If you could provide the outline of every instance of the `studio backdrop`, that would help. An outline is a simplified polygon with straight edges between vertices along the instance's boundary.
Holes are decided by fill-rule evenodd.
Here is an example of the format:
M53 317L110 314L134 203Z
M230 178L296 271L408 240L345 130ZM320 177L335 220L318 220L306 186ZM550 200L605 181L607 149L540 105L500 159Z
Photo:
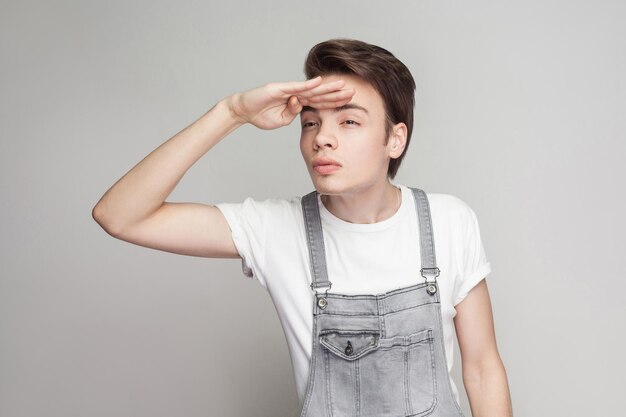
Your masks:
M498 348L507 372L515 416L612 416L620 413L626 360L624 284L626 145L626 4L621 1L312 1L37 1L3 2L0 15L1 89L0 198L2 219L0 285L0 415L8 417L299 416L299 408L287 344L270 296L256 281L243 276L240 259L213 259L179 255L130 244L108 235L91 217L91 210L106 190L146 155L202 115L224 96L273 81L301 80L304 59L311 45L335 37L357 38L387 48L409 67L417 84L413 141L394 182L461 198L475 211L492 273L487 277L493 308ZM304 195L314 189L298 147L300 128L297 124L266 132L247 125L235 131L198 160L166 201L212 203ZM470 416L456 344L454 376L465 415Z

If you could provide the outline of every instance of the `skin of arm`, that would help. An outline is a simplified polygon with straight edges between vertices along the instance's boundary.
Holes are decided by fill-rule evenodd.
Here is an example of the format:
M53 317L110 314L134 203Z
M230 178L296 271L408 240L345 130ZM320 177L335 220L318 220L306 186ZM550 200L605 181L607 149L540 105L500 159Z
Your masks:
M512 417L512 407L506 372L497 348L491 304L485 277L479 282L455 308L457 312L454 321L458 341L461 355L463 380L470 404L472 417Z
M169 203L165 201L186 172L194 163L226 136L241 125L250 123L261 129L274 129L290 124L305 105L321 108L333 108L348 102L354 94L353 90L343 89L343 80L324 83L320 76L309 80L267 84L223 99L198 119L151 152L108 189L92 210L92 217L110 235L136 243L184 254L200 255L200 244L195 246L190 243L195 239L193 232L198 226L211 227L200 222L209 217L200 212L201 205L193 203ZM175 245L163 242L174 240L181 242ZM187 243L182 243L183 235ZM197 241L201 234L197 232Z

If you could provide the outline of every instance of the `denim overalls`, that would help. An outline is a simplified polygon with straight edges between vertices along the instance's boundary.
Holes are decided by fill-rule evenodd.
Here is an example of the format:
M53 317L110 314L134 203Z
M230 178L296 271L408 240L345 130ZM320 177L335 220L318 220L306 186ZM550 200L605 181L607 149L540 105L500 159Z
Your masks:
M432 225L428 200L425 191L411 187L414 196L420 232L421 275L425 281L410 286L375 295L347 295L329 292L331 285L328 275L320 215L316 190L301 198L313 281L311 287L314 292L313 317L313 343L307 387L300 417L351 417L464 416L453 394L450 383L443 340L439 290L436 279L440 272L436 265Z

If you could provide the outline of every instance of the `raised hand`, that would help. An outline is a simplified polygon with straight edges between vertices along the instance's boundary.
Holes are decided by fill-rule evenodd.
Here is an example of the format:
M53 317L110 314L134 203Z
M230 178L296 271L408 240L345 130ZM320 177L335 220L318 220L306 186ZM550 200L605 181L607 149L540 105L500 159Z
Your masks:
M232 116L242 123L250 123L259 128L267 130L289 125L301 111L303 106L309 106L319 109L333 108L341 106L349 102L355 93L354 89L342 89L344 81L340 80L324 83L321 76L305 81L271 83L240 93L234 94L228 98L228 103Z

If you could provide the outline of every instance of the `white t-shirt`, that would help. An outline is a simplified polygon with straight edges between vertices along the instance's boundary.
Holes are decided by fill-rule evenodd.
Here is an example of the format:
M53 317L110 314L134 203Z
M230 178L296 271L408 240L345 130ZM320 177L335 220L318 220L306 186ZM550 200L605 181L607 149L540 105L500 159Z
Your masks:
M297 392L302 405L305 396L312 348L313 300L312 280L300 196L288 199L269 198L261 201L247 198L241 203L225 203L217 204L230 226L234 243L242 259L242 268L245 276L255 278L268 291L277 311L287 342L294 369ZM339 219L327 210L318 196L329 279L333 283L330 292L348 294L377 294L423 282L419 271L421 267L418 219L412 191L408 187L395 184L402 189L402 201L400 209L388 219L373 224L355 224ZM431 210L437 265L442 270L437 280L440 290L444 343L449 375L453 364L454 327L455 305L462 301L472 288L490 273L490 265L486 258L475 213L465 202L451 194L427 194ZM450 379L457 402L460 396L454 382Z

